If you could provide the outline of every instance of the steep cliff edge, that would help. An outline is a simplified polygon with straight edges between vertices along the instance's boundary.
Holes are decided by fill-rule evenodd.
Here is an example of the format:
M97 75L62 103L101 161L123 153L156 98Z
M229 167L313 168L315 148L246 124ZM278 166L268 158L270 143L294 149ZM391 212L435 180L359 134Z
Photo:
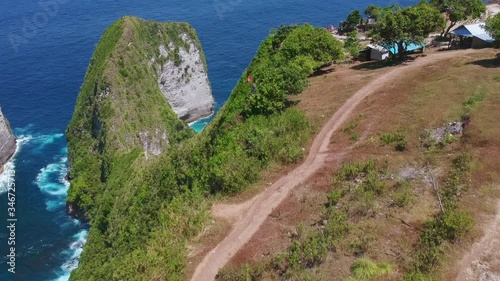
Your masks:
M9 123L3 114L0 107L0 173L3 172L3 168L6 162L8 162L14 154L16 149L16 140L13 134Z
M67 130L70 166L71 185L68 196L68 210L78 217L93 217L91 210L98 200L100 189L104 188L110 179L123 177L114 176L114 171L122 173L123 169L116 167L117 163L135 163L143 167L142 162L156 158L170 146L192 136L193 132L181 119L189 122L212 114L213 100L207 74L207 68L201 46L194 30L188 23L163 23L148 21L132 17L124 17L110 26L105 32L96 48L85 77L77 102L73 118Z
M187 44L180 46L176 46L171 42L168 46L160 45L160 61L170 57L173 52L175 60L167 60L160 67L158 83L161 90L176 114L183 120L187 122L191 122L209 116L213 113L214 102L208 78L206 64L198 43L191 38L187 33L181 33L181 40Z
M256 56L237 84L230 98L211 123L202 133L195 135L180 118L189 121L193 114L205 114L207 107L193 107L197 110L169 105L161 88L162 83L185 92L192 87L190 81L197 81L195 92L203 92L205 66L199 65L204 61L203 54L191 49L199 44L193 30L186 24L160 24L127 17L115 23L107 29L96 49L79 96L74 117L67 131L69 151L71 185L68 196L68 203L74 213L86 216L90 223L89 235L77 268L71 275L71 280L184 280L187 255L187 243L199 234L209 219L208 209L213 194L235 194L258 179L261 171L271 165L293 163L301 159L304 154L303 148L311 133L306 116L287 99L287 95L300 93L307 85L307 78L318 67L339 58L342 53L342 45L324 29L307 25L281 28L264 41ZM177 83L169 84L164 78L168 73L179 75ZM249 74L254 78L253 83L246 81ZM193 56L188 58L186 54L188 50Z

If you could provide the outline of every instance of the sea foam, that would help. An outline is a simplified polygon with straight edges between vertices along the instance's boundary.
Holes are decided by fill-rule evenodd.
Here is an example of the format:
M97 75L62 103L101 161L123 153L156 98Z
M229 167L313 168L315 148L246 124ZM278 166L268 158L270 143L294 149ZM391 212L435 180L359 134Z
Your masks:
M17 145L16 150L11 160L7 162L4 166L4 170L0 175L0 194L6 193L8 189L8 185L13 182L15 174L15 160L17 155L21 150L22 146L31 140L33 138L30 136L20 136L17 140Z

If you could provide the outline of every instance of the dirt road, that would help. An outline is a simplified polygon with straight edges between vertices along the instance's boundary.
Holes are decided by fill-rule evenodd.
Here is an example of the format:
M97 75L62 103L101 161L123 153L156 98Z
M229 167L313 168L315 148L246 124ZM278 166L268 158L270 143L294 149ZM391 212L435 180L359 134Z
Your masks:
M258 195L244 203L236 205L214 205L212 212L214 216L228 219L233 225L232 230L215 248L208 253L197 267L191 281L209 281L214 280L218 272L250 239L257 231L271 213L288 195L291 190L301 183L305 181L323 166L329 153L329 146L332 135L345 123L356 106L368 96L389 85L401 75L407 75L413 69L425 66L442 60L466 55L473 52L473 50L439 52L393 68L366 85L354 94L331 118L315 138L307 158L301 165L285 176L280 179Z

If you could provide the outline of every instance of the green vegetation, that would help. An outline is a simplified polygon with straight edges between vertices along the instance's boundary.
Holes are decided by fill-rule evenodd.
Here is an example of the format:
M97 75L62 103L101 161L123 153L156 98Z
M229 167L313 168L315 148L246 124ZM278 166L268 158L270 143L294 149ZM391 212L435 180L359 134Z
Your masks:
M360 53L362 49L358 35L358 32L354 30L355 31L352 31L347 34L347 38L345 42L344 47L351 55L351 56L355 57L359 56Z
M472 229L474 222L472 215L458 207L458 202L460 197L467 188L469 182L468 176L472 168L472 158L469 154L464 152L453 160L453 168L445 182L446 184L441 192L444 209L444 212L441 212L425 224L425 228L420 236L419 241L415 248L414 265L412 270L406 274L405 280L425 280L427 274L431 273L434 268L439 265L444 254L447 244L456 242L462 238Z
M77 101L74 116L67 130L68 147L70 156L72 185L68 195L68 203L79 207L90 220L94 218L96 199L104 188L112 173L114 166L123 161L130 167L141 153L130 152L136 148L142 147L138 132L148 132L153 135L155 131L168 132L168 138L161 142L161 147L166 148L168 143L178 143L194 135L192 131L180 120L170 108L157 86L155 69L136 66L146 65L153 55L159 57L158 45L167 44L172 40L178 44L182 33L190 34L194 42L199 43L192 27L183 23L175 23L163 24L145 21L135 18L125 17L111 25L105 32L93 55ZM148 111L148 115L140 113ZM136 44L130 46L131 41Z
M366 258L362 258L355 261L351 267L351 271L354 277L348 279L348 281L357 281L355 280L364 281L375 280L383 276L390 275L392 272L392 266L388 264L383 263L377 264Z
M380 134L380 140L386 145L391 145L395 143L395 150L400 152L406 150L407 146L406 134L403 132L397 132L395 133L386 133Z
M356 129L358 125L358 123L353 121L354 122L350 122L346 127L342 129L342 132L347 133L352 133L354 129Z
M444 21L442 15L435 7L422 0L419 4L405 8L398 5L393 5L386 8L377 9L373 7L367 12L377 14L377 21L370 32L373 41L384 46L392 46L397 45L401 59L406 55L406 49L410 43L421 44L428 34L440 28L444 28Z
M438 8L441 13L446 13L447 18L450 22L447 29L443 31L442 36L448 35L450 30L459 22L469 19L479 18L484 11L485 13L486 7L483 0L431 0L430 3L437 8Z
M163 61L158 52L158 45L172 42L176 47L166 59L175 61L179 46L186 47L179 34L185 33L196 39L194 30L187 24L145 22L139 19L126 17L113 24L104 34L95 51L77 102L75 113L67 132L71 167L71 185L67 202L76 209L83 210L90 223L91 227L78 269L72 273L71 280L183 280L187 254L186 243L200 232L207 220L210 199L214 196L236 193L258 180L261 171L272 164L284 164L298 162L304 155L303 147L312 135L305 114L294 108L286 96L300 93L307 85L307 79L317 68L342 57L342 45L325 30L307 25L278 28L263 42L258 53L240 79L228 101L210 125L197 136L182 122L177 119L158 89L155 72L156 66L147 67L152 55ZM169 137L162 144L163 154L147 158L139 134L144 131L155 132L157 128ZM320 260L321 253L309 252L300 259L314 263ZM298 248L310 251L315 250L317 241L310 241ZM247 82L247 76L252 76L253 83Z
M415 195L413 194L411 182L407 181L399 181L394 185L394 189L395 191L392 195L393 204L392 204L394 207L403 208L407 206L415 200Z
M362 18L362 16L359 10L353 10L347 17L345 22L350 26L354 28L355 27L359 24Z
M476 104L484 100L484 99L486 95L484 92L478 92L480 93L476 93L468 98L464 101L464 109L466 113L467 113L476 106Z
M369 18L373 18L377 19L380 15L381 17L382 10L383 9L379 7L374 5L370 5L365 9L364 14L368 16Z
M495 40L497 45L500 45L500 14L498 14L493 17L489 18L486 22L486 24L485 28L492 36Z
M366 204L366 200L373 200L381 195L387 190L388 186L386 182L380 179L381 171L373 159L365 162L346 163L333 177L332 190L326 197L326 202L319 221L312 226L308 227L301 225L297 226L297 235L292 237L291 245L284 251L275 255L270 259L254 265L246 265L240 268L226 268L220 271L218 279L222 281L237 280L235 276L258 276L259 278L246 280L258 280L262 276L270 276L274 279L287 280L316 280L311 274L311 269L320 267L326 260L330 252L334 253L342 249L348 249L353 255L362 256L370 245L371 239L369 235L352 227L350 221L354 214L364 216L373 205ZM392 266L385 264L374 264L366 259L359 259L352 267L354 280L371 280L377 277L388 275L392 272ZM363 212L359 209L363 207L367 208Z
M307 77L311 75L315 69L331 61L341 58L342 45L325 30L313 27L309 25L290 27L283 27L275 31L277 35L263 42L259 49L258 54L249 67L246 74L252 77L254 81L250 100L244 112L244 116L251 116L257 114L270 115L284 110L288 105L287 95L301 93L307 85ZM246 88L250 85L240 85ZM287 40L281 41L284 37ZM249 89L240 89L246 91Z

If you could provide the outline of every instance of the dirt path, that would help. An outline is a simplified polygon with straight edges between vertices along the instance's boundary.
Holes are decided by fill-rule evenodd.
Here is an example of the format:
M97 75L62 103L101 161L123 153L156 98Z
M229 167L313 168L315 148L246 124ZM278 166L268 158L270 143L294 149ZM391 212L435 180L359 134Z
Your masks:
M332 135L337 130L345 123L356 106L368 96L389 85L401 75L406 75L413 69L431 64L441 60L462 56L473 52L473 49L463 51L452 51L435 53L394 68L390 70L366 85L354 94L331 118L315 138L307 158L301 165L285 176L280 179L258 195L244 203L236 205L229 205L219 204L213 206L212 214L216 217L227 219L234 224L231 232L212 250L208 253L197 267L191 281L209 281L214 280L218 272L250 239L257 231L271 213L288 195L291 190L311 176L322 167L329 153L329 146Z
M484 236L476 243L472 247L466 256L461 260L459 268L461 269L458 275L457 281L471 281L475 280L484 281L500 281L500 251L497 250L500 249L500 203L497 204L497 213L490 223L487 224L484 229Z

